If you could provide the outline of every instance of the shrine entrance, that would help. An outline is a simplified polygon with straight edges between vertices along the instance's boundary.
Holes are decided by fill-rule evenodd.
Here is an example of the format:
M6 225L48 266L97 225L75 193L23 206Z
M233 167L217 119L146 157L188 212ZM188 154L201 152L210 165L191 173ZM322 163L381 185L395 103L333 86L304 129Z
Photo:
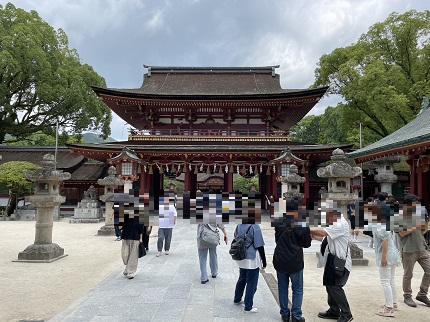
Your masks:
M281 190L278 178L284 174L272 163L287 147L300 161L300 174L305 177L304 195L307 201L317 200L319 190L326 182L319 182L315 172L318 164L330 160L332 151L338 147L345 151L349 150L353 145L314 145L291 141L289 130L312 109L326 92L328 87L294 90L280 88L280 75L275 72L279 66L253 67L164 67L144 66L148 69L141 87L134 89L117 89L93 87L94 92L119 116L131 126L127 141L98 144L69 144L68 147L80 155L117 166L132 171L134 175L122 174L123 178L134 181L133 185L140 193L151 192L158 194L165 190L165 178L183 183L183 190L190 193L199 190L234 192L234 178L238 176L245 177L258 177L254 189L261 194L262 204L266 209L266 195L280 197Z

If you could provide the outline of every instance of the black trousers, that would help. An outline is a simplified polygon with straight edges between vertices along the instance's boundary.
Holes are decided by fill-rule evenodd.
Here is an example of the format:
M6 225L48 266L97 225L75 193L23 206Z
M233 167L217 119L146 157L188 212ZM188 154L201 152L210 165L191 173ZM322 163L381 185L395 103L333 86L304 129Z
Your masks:
M349 318L352 316L349 305L343 287L346 283L349 277L350 272L346 268L343 276L339 278L336 278L336 285L326 285L326 290L328 295L328 299L329 311L335 314L345 318Z

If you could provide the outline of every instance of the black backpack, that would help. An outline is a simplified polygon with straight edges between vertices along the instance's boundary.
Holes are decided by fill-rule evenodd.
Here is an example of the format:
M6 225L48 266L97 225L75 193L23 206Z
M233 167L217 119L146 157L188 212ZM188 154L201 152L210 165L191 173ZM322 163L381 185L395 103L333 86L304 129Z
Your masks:
M229 252L232 257L233 260L237 260L237 261L245 259L247 247L246 248L245 243L246 237L252 225L250 225L247 230L244 236L240 237L237 236L232 240L231 245Z

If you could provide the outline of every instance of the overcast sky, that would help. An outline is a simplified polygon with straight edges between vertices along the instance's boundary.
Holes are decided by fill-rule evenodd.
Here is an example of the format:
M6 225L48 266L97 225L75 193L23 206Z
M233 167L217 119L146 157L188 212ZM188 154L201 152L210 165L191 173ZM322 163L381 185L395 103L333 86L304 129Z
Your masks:
M63 28L69 39L69 47L77 49L83 63L91 65L98 74L105 78L108 87L119 88L140 88L145 71L142 65L165 66L257 66L280 65L277 71L281 76L281 87L286 88L308 88L314 81L314 71L321 56L339 47L345 47L355 42L372 24L384 21L391 12L402 13L411 9L421 11L430 9L430 2L426 0L28 0L0 1L2 5L11 2L17 7L27 10L36 10L42 18L56 29ZM126 139L128 126L114 114L112 125L112 137L118 140ZM335 105L337 99L324 97L310 113L321 114L328 105Z

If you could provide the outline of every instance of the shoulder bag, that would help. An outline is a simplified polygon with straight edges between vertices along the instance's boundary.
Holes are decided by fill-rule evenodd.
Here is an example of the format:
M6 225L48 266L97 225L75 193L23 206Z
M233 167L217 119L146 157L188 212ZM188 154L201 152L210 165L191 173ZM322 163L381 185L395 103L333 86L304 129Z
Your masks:
M201 232L200 235L201 240L205 242L207 244L212 246L216 246L219 245L220 241L220 238L219 231L217 228L215 231L210 228L206 223L203 227Z

